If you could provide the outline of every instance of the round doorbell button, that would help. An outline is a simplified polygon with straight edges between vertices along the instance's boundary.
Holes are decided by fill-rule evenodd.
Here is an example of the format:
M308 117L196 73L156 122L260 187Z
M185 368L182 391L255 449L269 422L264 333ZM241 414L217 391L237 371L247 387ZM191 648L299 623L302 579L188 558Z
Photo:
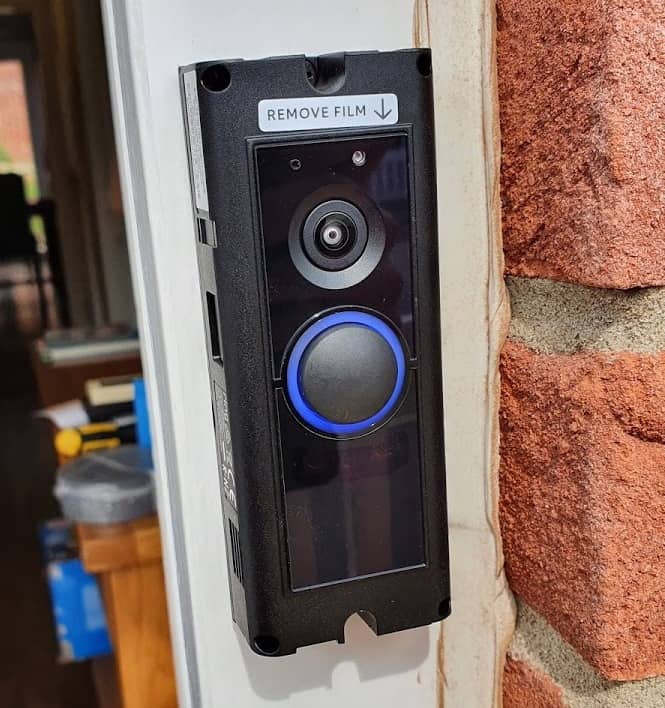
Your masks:
M319 432L340 437L353 437L364 433L381 424L393 413L402 397L406 376L406 360L400 339L391 326L377 316L361 311L352 310L336 312L317 320L304 330L294 345L287 363L287 389L290 402L294 410L307 425Z
M316 337L305 350L300 365L300 379L302 395L312 408L329 420L339 423L356 423L368 419L385 406L393 391L397 373L397 363L391 347L384 337L373 329L353 323L345 323L333 326Z

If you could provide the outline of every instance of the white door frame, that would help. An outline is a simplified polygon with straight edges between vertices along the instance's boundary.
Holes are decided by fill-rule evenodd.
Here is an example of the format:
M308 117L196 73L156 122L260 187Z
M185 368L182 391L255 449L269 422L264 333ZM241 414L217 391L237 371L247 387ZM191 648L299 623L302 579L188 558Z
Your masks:
M445 708L483 708L502 705L501 691L505 652L514 628L515 610L504 572L498 516L499 433L498 418L500 391L498 367L500 350L506 334L509 318L509 306L503 279L500 190L500 139L495 47L495 2L491 0L419 0L417 16L421 42L432 46L437 130L437 162L447 473L450 534L453 615L444 625Z
M445 625L446 708L491 708L499 677L496 599L502 576L494 532L495 357L498 339L489 337L502 310L497 280L496 165L493 161L493 87L487 50L492 22L489 0L439 0L436 8L419 3L415 29L412 0L341 0L323 4L294 0L271 3L259 0L102 0L116 135L136 303L151 410L156 475L172 633L181 708L251 707L277 703L296 708L339 706L435 706L442 703L444 688L439 625L377 638L355 617L348 623L346 645L328 644L301 650L294 656L268 660L252 654L231 624L219 483L217 472L189 187L177 68L197 60L360 49L403 49L431 32L436 73L445 369L453 583L453 616Z

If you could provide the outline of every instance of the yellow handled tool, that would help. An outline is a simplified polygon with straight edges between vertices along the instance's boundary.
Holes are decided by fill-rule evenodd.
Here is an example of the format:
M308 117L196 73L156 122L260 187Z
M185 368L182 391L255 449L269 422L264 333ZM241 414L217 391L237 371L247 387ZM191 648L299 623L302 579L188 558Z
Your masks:
M58 432L55 437L55 449L63 457L71 458L90 452L105 449L110 449L118 446L125 442L133 442L135 438L134 426L122 426L115 422L104 422L100 423L92 423L73 428L64 429Z

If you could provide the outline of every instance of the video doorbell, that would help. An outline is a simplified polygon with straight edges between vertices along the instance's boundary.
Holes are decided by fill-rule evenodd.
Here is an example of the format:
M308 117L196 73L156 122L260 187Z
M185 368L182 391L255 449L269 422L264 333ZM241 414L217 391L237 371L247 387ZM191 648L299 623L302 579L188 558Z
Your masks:
M205 62L180 69L187 136L202 300L206 316L209 363L234 620L255 652L268 656L290 654L303 646L343 638L346 619L357 612L378 635L436 622L450 613L450 601L444 460L432 82L429 50L413 50Z

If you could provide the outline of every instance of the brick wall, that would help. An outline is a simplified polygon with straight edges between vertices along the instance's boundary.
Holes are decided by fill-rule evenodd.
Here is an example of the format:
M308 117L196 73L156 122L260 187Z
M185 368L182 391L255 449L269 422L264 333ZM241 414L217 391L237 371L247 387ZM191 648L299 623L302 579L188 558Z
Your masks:
M660 0L498 0L498 58L502 148L503 237L513 320L502 356L500 516L507 575L519 603L517 630L509 651L504 680L505 708L665 707L665 287L665 165L665 4Z
M20 61L0 61L0 147L9 157L12 162L24 165L33 163L33 155L22 67Z

